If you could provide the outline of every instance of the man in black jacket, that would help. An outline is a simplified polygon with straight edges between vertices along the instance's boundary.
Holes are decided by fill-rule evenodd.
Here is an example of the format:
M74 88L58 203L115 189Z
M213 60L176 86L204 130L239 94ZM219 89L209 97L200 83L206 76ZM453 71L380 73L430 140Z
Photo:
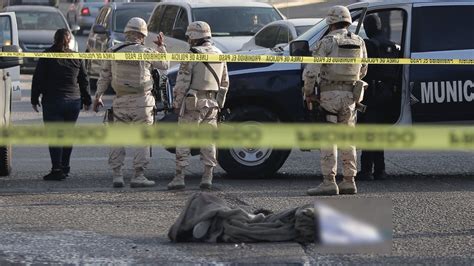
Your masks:
M395 78L399 68L399 65L382 65L370 64L367 75L364 79L369 85L364 97L363 103L367 106L366 112L360 115L358 122L370 124L385 124L391 122L391 107L395 99L395 93L397 85ZM380 18L377 14L367 15L364 21L364 29L369 39L365 39L367 53L369 58L398 58L399 51L394 43L388 39L386 35L382 30L382 23ZM384 156L384 150L372 151L363 150L361 156L361 170L357 175L358 180L386 179Z

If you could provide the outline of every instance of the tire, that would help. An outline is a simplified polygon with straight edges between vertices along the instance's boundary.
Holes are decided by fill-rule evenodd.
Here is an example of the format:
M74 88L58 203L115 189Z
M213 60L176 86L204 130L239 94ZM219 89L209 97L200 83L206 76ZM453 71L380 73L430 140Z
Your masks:
M221 149L218 153L218 160L221 167L231 176L248 177L263 177L270 176L277 172L282 166L290 154L291 150L278 150L270 148L268 149L259 148L255 149L249 148L235 148L233 149ZM236 122L247 122L251 123L266 122L278 122L277 116L268 110L261 107L253 106L244 106L244 107L233 109L227 119L227 121Z
M10 175L11 171L11 165L12 147L10 146L3 146L1 147L0 148L0 176L6 176Z

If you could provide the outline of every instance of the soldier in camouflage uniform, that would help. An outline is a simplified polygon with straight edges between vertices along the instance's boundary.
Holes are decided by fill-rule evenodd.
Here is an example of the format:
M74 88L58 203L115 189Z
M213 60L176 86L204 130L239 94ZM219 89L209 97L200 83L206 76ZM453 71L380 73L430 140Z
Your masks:
M97 90L94 103L94 109L96 113L103 104L101 97L111 84L116 94L113 103L114 122L125 123L137 123L151 125L153 124L153 111L155 104L155 100L151 92L153 87L153 81L151 73L153 68L165 70L169 68L169 62L163 61L104 61L102 67L97 85ZM154 42L158 46L156 50L148 48L143 45L144 39L148 34L146 22L141 18L135 17L130 19L125 28L126 42L115 46L108 50L108 52L125 52L166 53L163 36L161 32ZM133 163L135 173L130 184L131 187L145 187L154 186L155 182L146 178L144 172L149 161L149 147L136 148ZM113 182L113 187L123 187L124 183L122 169L125 158L125 147L112 147L109 156L109 164L114 173Z
M367 74L367 64L353 64L349 65L343 64L309 64L303 72L305 101L310 102L315 100L315 88L319 89L321 107L335 115L327 115L327 122L348 125L354 127L356 122L355 102L353 93L354 85L362 79ZM357 35L349 32L347 28L353 23L348 8L341 6L334 6L329 11L326 20L330 28L330 33L318 42L313 53L314 57L350 57L367 58L367 53L363 39ZM321 149L321 167L324 181L317 187L306 191L310 195L322 195L355 194L357 190L354 179L357 173L356 149L353 145L347 149L341 150L343 165L343 181L337 185L335 179L337 171L337 148L334 144L332 149Z
M174 89L174 99L173 106L176 113L179 113L179 123L206 124L217 128L217 119L219 108L223 106L224 100L218 97L222 90L226 92L229 85L227 67L226 62L210 63L206 66L203 62L182 62L179 71ZM223 53L211 43L211 28L206 22L198 21L190 24L187 29L186 36L191 47L191 51L195 53L216 54ZM204 165L204 173L200 185L201 189L210 189L212 185L213 173L213 169L217 165L216 152L216 147L213 145L209 147L201 148L201 160ZM176 173L174 178L168 185L169 190L185 188L185 167L189 165L188 160L190 153L190 148L178 147L176 151ZM213 74L208 67L212 68L215 74Z

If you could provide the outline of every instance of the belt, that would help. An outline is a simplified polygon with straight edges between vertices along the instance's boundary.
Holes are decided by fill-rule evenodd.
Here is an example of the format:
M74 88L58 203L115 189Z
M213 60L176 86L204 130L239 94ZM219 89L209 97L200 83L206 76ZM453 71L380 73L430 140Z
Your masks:
M212 99L216 99L217 93L217 91L203 91L199 90L201 91L196 91L196 97L199 98ZM192 94L188 94L188 96L193 96Z
M320 84L330 84L347 85L355 85L356 81L335 81L323 79L322 78Z
M146 96L152 92L148 91L145 91L147 92L141 92L133 93L127 92L129 93L120 92L116 92L116 97L129 96L138 96L136 97L142 96Z
M334 91L344 91L353 92L353 87L344 86L340 87L333 87L329 86L329 87L324 86L320 86L320 90L321 92Z

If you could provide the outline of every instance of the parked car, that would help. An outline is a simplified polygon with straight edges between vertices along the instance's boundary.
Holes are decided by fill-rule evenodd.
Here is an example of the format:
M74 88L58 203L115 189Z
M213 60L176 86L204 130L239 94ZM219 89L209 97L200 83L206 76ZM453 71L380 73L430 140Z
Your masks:
M283 15L275 8L265 3L251 2L235 2L221 1L170 1L162 2L158 4L148 22L148 26L149 34L144 43L149 47L155 47L153 42L159 32L163 32L166 37L167 50L170 52L185 52L189 51L189 46L186 41L185 34L188 24L194 21L204 21L210 24L213 36L213 40L218 48L225 52L237 51L244 43L251 39L253 35L265 25L271 22L283 19Z
M291 41L295 39L323 19L317 18L302 18L300 19L291 19L275 21L270 23L265 26L260 30L247 42L243 44L239 51L244 51L267 48L273 48L279 45L286 45Z
M103 52L115 45L125 41L124 29L128 21L133 17L140 17L147 21L157 3L153 2L141 3L137 2L135 3L110 3L106 5L101 9L89 34L87 42L86 52ZM87 60L86 65L90 80L91 89L95 90L96 83L99 77L100 67L100 60Z
M15 5L42 5L58 7L59 5L59 0L0 0L0 7L4 6L3 7Z
M72 38L70 44L70 49L74 51L78 51L78 44L72 33L78 28L71 30L62 13L56 7L42 6L9 6L3 10L10 12L15 12L19 34L20 47L25 52L41 52L52 45L54 41L54 35L57 30L61 28L66 28L70 30ZM35 69L38 58L25 58L23 62L22 69L28 71L34 70Z
M11 114L12 92L12 77L11 72L16 70L21 62L21 58L12 58L0 57L0 127L7 126L10 124ZM7 12L3 13L0 13L0 51L5 52L19 52L20 50L18 43L18 31L16 25L16 21L15 14L11 12ZM12 146L0 146L0 176L6 176L10 174L11 170L11 164Z
M100 9L109 1L105 0L71 0L71 4L67 10L66 15L67 21L72 28L75 25L79 26L78 34L82 35L84 32L84 30L89 30L93 24L98 14Z
M447 1L405 0L393 0L376 2L360 2L349 6L353 20L356 24L361 21L368 15L375 14L382 18L382 28L387 37L399 47L398 57L417 59L474 59L474 29L471 22L474 11L474 2L470 0ZM393 124L450 123L474 123L474 65L419 65L395 65L386 81L396 84L392 103L386 106ZM229 63L230 86L226 106L231 111L226 121L279 122L309 122L309 112L303 108L303 98L301 93L303 64L264 63L260 64L244 63ZM282 150L245 147L219 150L218 159L221 167L231 174L242 176L251 176L270 175L278 171L290 154L290 150ZM282 50L257 50L245 53L273 55L309 56L317 43L328 31L328 24L323 20L295 40ZM173 68L168 73L171 89L176 81L177 69ZM350 27L357 32L358 27Z

